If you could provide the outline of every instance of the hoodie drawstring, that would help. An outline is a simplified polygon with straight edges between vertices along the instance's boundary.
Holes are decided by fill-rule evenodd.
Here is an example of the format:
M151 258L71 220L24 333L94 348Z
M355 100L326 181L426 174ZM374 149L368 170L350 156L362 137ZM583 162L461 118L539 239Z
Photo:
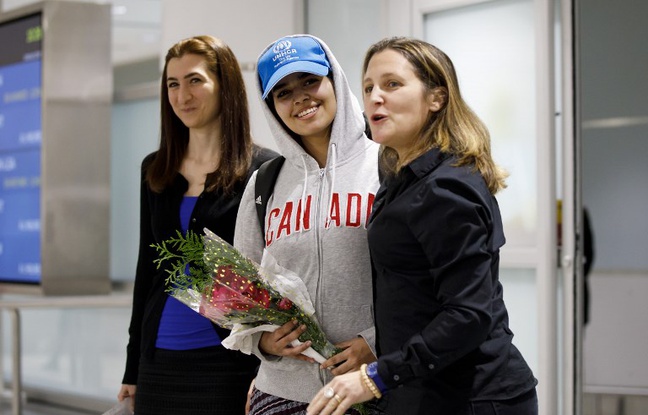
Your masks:
M330 225L331 210L333 203L334 188L336 175L335 174L336 168L335 170L337 155L337 144L333 143L331 146L330 159L327 164L331 167L328 170L330 178L329 194L327 210L326 211L326 221L325 226L327 229Z
M306 154L302 154L301 159L304 171L303 188L301 198L301 215L303 215L306 208L306 195L308 184L308 165L306 160L307 156ZM300 232L304 231L301 227Z

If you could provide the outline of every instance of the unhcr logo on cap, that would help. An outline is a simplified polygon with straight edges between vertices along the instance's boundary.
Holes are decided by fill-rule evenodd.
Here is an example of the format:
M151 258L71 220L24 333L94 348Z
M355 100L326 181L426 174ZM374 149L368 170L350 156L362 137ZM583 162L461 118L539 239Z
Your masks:
M290 74L298 72L303 72L310 73L321 76L325 76L329 73L330 66L325 53L322 47L315 38L305 35L297 35L282 38L270 45L260 57L257 63L257 71L261 82L262 94L263 100L267 97L271 90L281 79Z
M276 55L282 51L290 48L292 44L289 40L281 40L275 44L273 51Z
M278 42L277 42L273 48L274 58L273 56L272 61L276 63L277 66L281 64L285 61L294 58L290 55L296 55L298 50L291 48L292 44L289 40L283 40ZM298 58L297 56L294 57Z

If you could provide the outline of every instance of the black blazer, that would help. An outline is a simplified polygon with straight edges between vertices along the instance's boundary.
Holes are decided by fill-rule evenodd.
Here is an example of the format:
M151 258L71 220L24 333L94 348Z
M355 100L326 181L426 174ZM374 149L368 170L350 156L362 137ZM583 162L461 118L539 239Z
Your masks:
M536 380L520 353L511 342L513 335L508 326L508 317L499 280L499 250L505 240L497 201L490 193L481 175L471 166L456 167L457 159L434 148L403 168L397 176L390 178L377 194L368 230L369 245L374 269L374 289L377 344L379 349L378 372L389 390L384 399L388 413L427 414L463 414L471 401L507 399L521 395L535 387Z
M157 269L153 261L158 258L158 253L150 246L177 236L177 231L181 229L180 218L180 207L181 201L188 187L188 182L181 174L177 174L171 186L160 193L152 192L145 180L145 169L153 159L155 152L143 159L142 166L140 211L140 234L139 251L133 295L132 315L129 329L126 368L122 383L127 384L137 384L139 360L142 354L150 354L154 349L161 316L167 298L165 280L168 274L163 268ZM231 244L233 242L234 230L238 209L245 186L252 174L263 162L279 155L271 150L255 146L253 160L246 179L238 184L231 195L225 196L218 189L213 192L204 192L199 196L192 214L189 229L198 234L202 234L205 227L209 229ZM228 336L228 331L214 324L221 340Z

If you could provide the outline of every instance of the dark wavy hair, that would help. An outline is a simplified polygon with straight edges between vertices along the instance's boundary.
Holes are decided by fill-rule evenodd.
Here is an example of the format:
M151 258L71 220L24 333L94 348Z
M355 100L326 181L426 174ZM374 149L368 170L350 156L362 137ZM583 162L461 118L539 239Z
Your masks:
M156 155L146 171L146 180L153 191L161 192L171 184L178 173L187 150L189 139L189 130L175 114L168 99L168 89L166 80L168 63L172 59L191 54L203 57L209 70L214 73L220 86L219 92L222 105L221 122L222 137L220 162L216 170L207 175L205 189L210 192L219 189L225 194L229 194L237 183L245 179L252 161L253 143L250 130L248 104L246 90L239 63L231 49L222 41L211 36L203 35L182 40L171 47L167 53L161 81L161 128L160 146Z

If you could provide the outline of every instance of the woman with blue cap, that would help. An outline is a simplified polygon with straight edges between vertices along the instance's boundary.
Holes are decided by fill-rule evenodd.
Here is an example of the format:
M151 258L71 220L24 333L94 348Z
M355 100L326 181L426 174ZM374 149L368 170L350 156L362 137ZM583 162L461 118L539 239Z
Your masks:
M252 393L250 414L304 414L308 404L320 388L335 376L359 369L361 365L375 360L370 257L367 244L366 226L379 183L378 168L378 145L366 137L363 113L339 64L325 43L309 34L282 37L268 46L257 59L258 91L264 104L264 111L278 147L285 159L267 206L262 236L255 209L254 188L257 176L252 177L244 193L236 224L235 246L243 253L259 263L265 248L284 267L296 273L304 281L316 311L316 317L329 340L343 350L321 364L302 354L309 346L308 342L295 347L290 345L306 328L289 323L272 332L253 334L253 353L262 360Z

